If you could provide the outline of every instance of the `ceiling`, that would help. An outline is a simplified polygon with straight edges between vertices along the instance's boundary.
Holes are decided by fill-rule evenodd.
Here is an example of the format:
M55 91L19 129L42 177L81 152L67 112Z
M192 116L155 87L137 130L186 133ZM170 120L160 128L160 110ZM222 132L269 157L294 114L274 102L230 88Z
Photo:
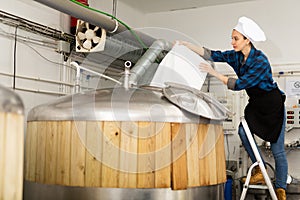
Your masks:
M135 8L145 13L162 12L178 10L192 9L200 7L204 7L218 5L234 3L251 1L255 1L253 0L119 0L129 5L130 6Z

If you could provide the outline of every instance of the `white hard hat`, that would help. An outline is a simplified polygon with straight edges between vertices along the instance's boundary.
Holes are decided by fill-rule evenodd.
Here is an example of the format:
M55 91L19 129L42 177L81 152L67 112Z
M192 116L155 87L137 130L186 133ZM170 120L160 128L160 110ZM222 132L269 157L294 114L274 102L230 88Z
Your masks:
M239 18L238 23L235 27L234 29L242 34L249 39L252 43L254 42L258 42L265 41L266 39L266 37L263 31L262 30L253 20L243 16Z

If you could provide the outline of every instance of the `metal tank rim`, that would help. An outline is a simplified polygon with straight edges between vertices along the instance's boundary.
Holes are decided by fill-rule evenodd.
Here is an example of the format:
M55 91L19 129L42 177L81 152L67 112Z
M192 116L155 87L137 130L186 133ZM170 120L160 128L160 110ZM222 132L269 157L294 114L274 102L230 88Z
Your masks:
M80 187L57 185L51 185L32 182L28 181L24 181L24 200L41 200L39 199L48 200L64 200L68 199L85 200L87 199L92 200L126 200L130 199L135 200L159 200L163 199L174 200L195 200L201 198L201 199L218 200L224 200L224 184L219 184L207 186L194 187L188 188L185 190L172 190L169 188L148 188L144 189L130 188L109 188L87 187Z
M8 88L1 85L0 86L0 112L11 113L15 113L17 114L24 115L24 105L22 100L19 95L12 90Z
M127 90L122 87L116 87L114 88L106 88L82 92L66 96L42 105L37 106L30 110L27 119L28 122L33 121L94 121L140 121L186 123L202 123L206 124L211 123L216 124L220 124L223 120L214 120L199 116L188 112L169 102L159 90L154 90L146 88L130 88Z

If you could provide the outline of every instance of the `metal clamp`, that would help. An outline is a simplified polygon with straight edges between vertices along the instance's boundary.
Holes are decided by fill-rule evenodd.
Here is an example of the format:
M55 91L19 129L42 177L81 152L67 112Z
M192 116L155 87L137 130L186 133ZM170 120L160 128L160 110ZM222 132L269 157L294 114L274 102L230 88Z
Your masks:
M107 31L110 33L115 33L117 30L119 26L119 22L115 19L114 18L115 22L115 28L111 31Z

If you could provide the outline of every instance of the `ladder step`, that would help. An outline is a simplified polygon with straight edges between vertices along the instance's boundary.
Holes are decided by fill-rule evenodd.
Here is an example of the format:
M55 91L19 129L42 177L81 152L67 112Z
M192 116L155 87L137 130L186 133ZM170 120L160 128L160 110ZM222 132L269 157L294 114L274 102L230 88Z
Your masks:
M268 186L266 185L248 185L248 188L251 189L263 189L261 190L265 189L268 189Z

